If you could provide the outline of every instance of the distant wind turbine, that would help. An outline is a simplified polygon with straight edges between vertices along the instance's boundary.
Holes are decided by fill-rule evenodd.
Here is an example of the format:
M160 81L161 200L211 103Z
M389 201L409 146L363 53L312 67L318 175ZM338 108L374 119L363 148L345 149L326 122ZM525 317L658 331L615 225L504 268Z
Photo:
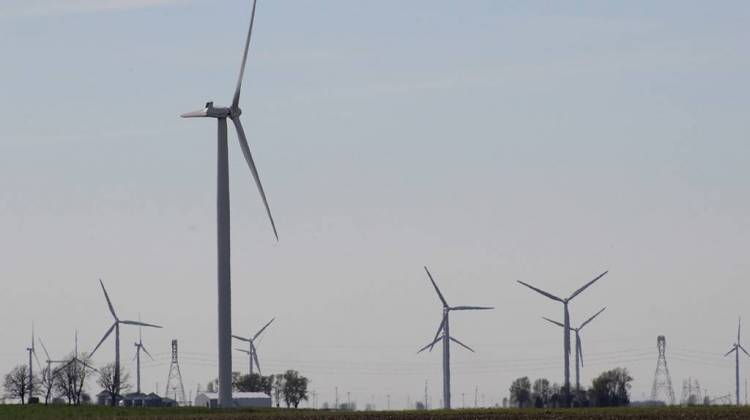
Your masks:
M562 303L564 307L564 381L566 401L566 406L570 401L570 373L569 358L571 350L570 347L570 318L568 306L570 301L598 280L608 273L607 270L574 292L567 298L561 298L544 291L522 281L517 282L551 299Z
M255 343L255 341L264 331L275 319L274 317L258 331L255 335L250 338L246 338L235 335L231 335L237 339L249 343L249 350L241 349L235 349L235 350L248 354L249 360L249 374L252 375L254 370L253 368L254 364L258 370L258 374L261 374L261 370L260 365L257 354L257 349Z
M209 101L203 109L183 114L182 118L215 118L218 122L217 200L218 274L218 307L219 407L228 407L232 406L232 395L231 312L230 227L228 157L227 118L231 119L235 127L243 154L253 176L267 213L275 236L278 241L277 230L271 214L270 208L240 120L241 111L239 104L242 83L252 32L255 15L256 1L254 0L251 13L250 23L239 74L231 107L216 107Z
M571 327L570 329L575 332L576 342L576 390L580 390L580 374L579 369L584 365L583 359L582 344L580 336L580 331L589 323L607 308L603 308L581 324L578 328ZM545 317L542 318L547 321L564 328L565 326L564 324Z
M142 339L142 328L143 327L139 326L139 341L133 344L136 348L136 355L135 355L137 375L137 393L141 395L141 361L140 352L142 351L152 359L150 360L154 360L153 356L151 355L143 344ZM140 313L139 315L139 322L140 320Z
M35 349L34 323L32 323L31 343L31 347L26 349L29 354L29 363L28 370L29 368L28 388L29 398L33 398L33 370L32 355L36 361L41 370L41 367Z
M64 369L71 364L75 363L81 365L85 369L94 370L92 371L98 372L98 370L88 364L83 360L78 357L78 330L75 330L75 336L74 355L71 359L67 361L65 365L62 366L62 369Z
M106 290L100 278L100 284L110 312L114 319L112 326L106 332L89 356L92 357L101 345L109 336L114 330L115 334L115 360L114 385L115 395L119 397L120 385L120 324L142 326L156 328L162 328L161 326L145 323L138 321L120 320L116 313ZM112 402L114 406L116 403L116 396Z
M429 348L430 352L438 341L442 340L443 352L443 400L444 408L451 409L450 376L450 342L452 341L472 352L475 351L450 335L449 320L449 312L459 310L484 310L495 309L492 307L466 306L455 306L451 307L447 302L440 290L436 284L426 265L424 268L443 306L443 315L436 334L434 340L429 344L420 349L417 354Z
M730 355L733 351L735 354L735 363L736 395L736 403L739 407L740 403L740 380L739 355L739 351L742 350L746 355L750 357L750 353L747 352L741 344L740 336L741 332L741 319L739 319L738 324L737 336L737 340L732 347L730 351L725 354L725 357Z

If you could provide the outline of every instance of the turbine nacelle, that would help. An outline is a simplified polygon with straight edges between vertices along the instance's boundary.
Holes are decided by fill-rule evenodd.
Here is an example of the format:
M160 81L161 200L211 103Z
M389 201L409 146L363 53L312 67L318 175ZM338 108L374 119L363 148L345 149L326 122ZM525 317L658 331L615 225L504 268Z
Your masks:
M230 108L226 107L215 107L213 102L207 102L203 109L181 114L181 118L238 118L242 113L241 109L238 106Z

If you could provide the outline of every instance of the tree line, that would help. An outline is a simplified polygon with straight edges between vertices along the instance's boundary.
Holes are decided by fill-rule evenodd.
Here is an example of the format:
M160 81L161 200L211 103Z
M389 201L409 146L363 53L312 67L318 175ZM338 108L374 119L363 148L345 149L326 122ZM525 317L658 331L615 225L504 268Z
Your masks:
M536 379L532 382L528 377L520 377L513 381L510 387L510 405L521 408L533 407L538 408L579 407L602 407L627 406L630 402L629 392L633 378L629 374L626 368L616 368L604 372L594 379L589 389L572 389L567 393L565 387L543 378Z
M238 372L233 372L233 376L232 381L234 390L240 392L262 392L271 396L277 408L283 404L288 408L297 408L302 401L307 401L309 397L308 386L310 382L308 378L303 376L297 370L288 370L283 373L266 376L256 373L246 375L242 375ZM207 383L207 392L217 392L218 388L218 379Z
M18 401L22 404L28 404L34 397L45 404L63 404L74 405L91 404L92 397L86 392L87 386L92 380L109 396L108 400L114 405L123 394L131 389L129 382L129 374L121 368L119 394L114 380L115 374L115 366L113 362L98 369L91 367L90 359L86 354L75 356L71 354L56 367L48 364L30 378L28 365L18 365L5 375L3 383L3 394L4 398ZM301 401L309 400L308 385L310 381L295 370L288 370L283 373L267 376L258 374L242 375L238 372L233 372L233 389L239 392L262 392L272 396L277 408L283 404L288 408L297 408ZM218 388L218 379L208 383L207 392L215 392Z

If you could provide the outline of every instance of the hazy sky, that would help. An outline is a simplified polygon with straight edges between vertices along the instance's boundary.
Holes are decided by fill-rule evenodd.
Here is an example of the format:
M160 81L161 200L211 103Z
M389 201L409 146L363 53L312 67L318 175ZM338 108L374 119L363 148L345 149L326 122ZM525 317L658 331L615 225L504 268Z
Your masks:
M258 348L264 374L294 368L310 378L321 402L333 400L335 386L363 406L373 400L382 409L389 393L394 408L422 398L426 379L435 405L440 401L440 352L414 354L433 337L440 319L440 305L421 266L429 265L450 304L495 305L494 312L455 313L450 327L455 336L478 351L474 354L453 347L453 405L472 404L476 385L488 405L505 396L512 379L524 375L562 381L562 333L539 317L562 317L562 307L514 283L520 279L564 296L606 269L611 273L571 303L572 321L577 324L604 305L609 309L584 331L584 383L603 370L623 365L634 375L633 398L640 399L650 391L656 360L656 335L666 334L671 372L678 399L683 379L692 375L714 396L733 392L734 360L721 358L734 342L739 314L748 318L750 223L750 83L750 3L682 1L560 2L498 1L260 1L242 101L243 119L279 230L277 244L235 138L230 135L234 333L250 334L276 315ZM210 101L230 103L250 10L250 0L173 0L4 0L0 6L0 256L0 373L25 360L32 321L55 358L72 350L74 328L80 329L81 350L90 350L112 322L96 280L102 277L121 317L163 324L165 329L144 331L144 343L158 360L144 364L144 390L167 382L170 339L179 338L185 386L192 390L216 376L215 122L177 117ZM122 328L123 359L133 375L135 328ZM111 341L94 357L98 365L113 360ZM236 352L234 368L246 372L247 358ZM750 372L750 358L743 358L743 377Z

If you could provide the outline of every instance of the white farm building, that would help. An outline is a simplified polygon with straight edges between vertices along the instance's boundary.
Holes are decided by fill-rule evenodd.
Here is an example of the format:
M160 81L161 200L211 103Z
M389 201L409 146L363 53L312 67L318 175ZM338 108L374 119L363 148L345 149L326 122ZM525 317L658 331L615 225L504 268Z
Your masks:
M236 392L232 394L233 407L271 407L272 404L270 395L260 392ZM218 393L202 392L195 397L195 406L199 407L218 408Z

